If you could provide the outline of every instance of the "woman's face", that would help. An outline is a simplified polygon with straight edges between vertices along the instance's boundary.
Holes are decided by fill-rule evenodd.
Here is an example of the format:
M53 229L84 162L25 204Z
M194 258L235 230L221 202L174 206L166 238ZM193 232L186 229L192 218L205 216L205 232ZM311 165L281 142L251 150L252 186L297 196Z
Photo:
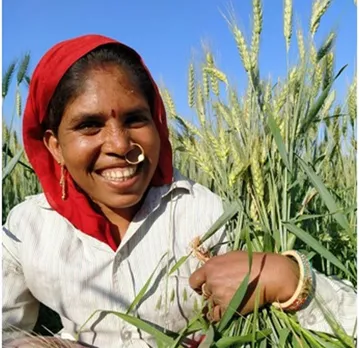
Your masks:
M66 106L59 128L57 137L50 133L45 140L49 149L57 160L64 164L70 175L80 188L96 203L111 209L122 209L132 207L140 201L149 185L158 163L160 148L160 139L152 117L150 107L145 97L131 80L127 72L114 65L91 70L88 74L81 94ZM125 161L124 156L133 146L134 142L141 145L144 151L145 160L137 165L130 165Z

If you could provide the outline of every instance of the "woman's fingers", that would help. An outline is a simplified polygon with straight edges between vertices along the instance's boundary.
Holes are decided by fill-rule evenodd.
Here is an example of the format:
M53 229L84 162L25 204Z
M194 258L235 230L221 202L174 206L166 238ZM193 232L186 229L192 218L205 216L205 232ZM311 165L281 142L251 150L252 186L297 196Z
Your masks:
M223 311L220 305L216 305L214 304L211 306L207 306L206 309L205 314L207 318L210 322L216 322L220 321L221 317L222 317Z
M206 284L206 274L205 267L203 266L194 272L193 272L189 279L189 284L193 290L194 290L200 294L202 294L202 286L205 282Z

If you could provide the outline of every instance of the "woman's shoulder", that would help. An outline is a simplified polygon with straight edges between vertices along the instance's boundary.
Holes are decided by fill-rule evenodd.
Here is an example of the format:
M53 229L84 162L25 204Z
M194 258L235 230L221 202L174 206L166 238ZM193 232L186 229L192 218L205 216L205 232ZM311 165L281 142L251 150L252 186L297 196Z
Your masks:
M49 230L49 226L59 225L59 221L56 220L56 215L48 203L44 194L39 194L26 197L24 201L18 204L12 208L7 216L6 221L2 228L2 243L4 247L14 255L18 255L20 248L28 248L31 246L37 246L40 237L45 234L42 233L43 230Z
M181 173L178 169L174 169L174 181L177 185L179 184L184 187L185 187L191 192L194 197L211 197L219 199L222 199L207 187L187 177Z
M223 201L221 197L210 190L210 189L203 185L190 179L183 175L176 169L174 173L175 185L178 187L185 188L188 194L182 196L184 205L185 203L188 208L198 210L208 210L206 211L214 210L217 212L221 211L223 207Z
M44 193L39 193L39 194L28 196L26 196L24 200L20 203L16 205L10 210L10 214L8 215L20 214L28 211L46 209L51 209L51 207L48 202Z
M188 238L192 241L194 237L203 236L213 225L223 213L224 207L224 203L221 197L213 192L207 187L187 178L177 171L175 171L175 183L181 187L186 188L187 194L181 195L181 199L179 199L176 211L178 215L176 221L178 228L181 232L177 237L183 239L183 244L188 245ZM220 229L208 240L204 244L204 248L207 249L222 242L225 235L223 229Z
M41 223L41 221L44 222L44 217L48 218L54 215L47 212L53 212L53 210L49 204L44 193L39 194L26 197L24 201L18 204L11 209L6 219L5 228L12 229L19 227L27 226L31 225L33 226L37 224L37 222Z

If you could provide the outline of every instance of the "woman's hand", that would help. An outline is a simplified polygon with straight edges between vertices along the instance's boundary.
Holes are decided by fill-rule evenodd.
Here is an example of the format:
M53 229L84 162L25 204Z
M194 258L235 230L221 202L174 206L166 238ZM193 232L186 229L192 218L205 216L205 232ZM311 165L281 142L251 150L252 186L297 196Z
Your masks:
M54 337L48 336L44 337L40 336L28 336L30 337L25 337L18 339L13 340L10 342L2 344L4 348L35 348L33 347L40 348L50 347L67 348L85 348L85 346L75 342Z
M260 291L259 300L259 307L278 301L283 303L290 298L294 293L298 284L299 276L299 269L296 263L289 258L279 254L258 252L253 254L251 271L248 290L240 307L237 311L242 314L253 312L257 287ZM248 255L245 251L233 251L226 254L218 256L212 258L192 274L189 281L192 288L202 295L203 289L209 296L209 301L213 303L212 312L207 314L211 320L216 321L220 319L232 298L249 270Z

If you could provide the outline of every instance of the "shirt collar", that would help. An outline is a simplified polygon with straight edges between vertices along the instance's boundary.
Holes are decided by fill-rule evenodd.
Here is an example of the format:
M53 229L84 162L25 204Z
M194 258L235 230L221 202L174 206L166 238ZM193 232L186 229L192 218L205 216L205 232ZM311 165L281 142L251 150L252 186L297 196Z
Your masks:
M174 173L173 182L169 185L164 186L163 189L162 198L166 197L169 194L180 189L183 189L192 195L193 195L193 182L186 178L176 169L174 169Z

